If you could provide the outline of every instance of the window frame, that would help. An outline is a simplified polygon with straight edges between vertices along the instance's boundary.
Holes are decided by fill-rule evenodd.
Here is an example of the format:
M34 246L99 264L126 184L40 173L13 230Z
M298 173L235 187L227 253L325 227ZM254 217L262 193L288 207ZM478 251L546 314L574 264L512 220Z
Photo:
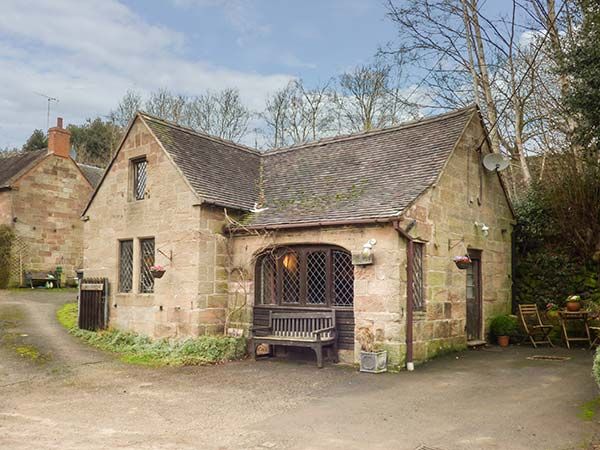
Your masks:
M413 241L413 248L412 265L411 269L413 272L411 290L412 288L413 311L426 311L425 281L424 283L425 270L424 266L426 253L425 243L416 241Z
M134 239L122 239L118 241L118 284L118 293L122 294L131 293L133 292L134 280L134 260L135 262L134 253ZM130 278L128 284L129 288L124 290L123 283L123 254L124 244L129 244L131 247L131 251L129 263L130 265L129 276Z
M259 288L255 290L255 305L267 307L329 308L344 309L354 309L354 267L352 261L351 253L340 247L328 245L303 245L282 246L270 249L258 256L255 266L255 274L256 284ZM325 261L324 278L316 283L324 286L324 303L309 303L309 286L311 282L309 277L308 260L311 254L325 252ZM334 278L339 272L334 271L334 252L342 253L347 260L340 262L350 265L352 276L345 282L350 284L345 285L346 297L350 291L351 304L345 305L334 304L337 292L334 283ZM298 277L298 302L285 302L284 289L285 266L284 261L285 255L293 252L297 255ZM264 271L265 261L268 257L274 260L274 264L267 264L274 268L274 273L266 277ZM270 303L263 303L265 299L264 293L266 289L275 294Z
M146 194L148 179L148 162L146 156L140 156L142 157L137 157L130 160L131 174L131 199L134 201L140 201L146 199ZM140 194L140 190L138 186L139 174L140 174L139 167L143 164L144 166L144 171L143 188Z
M156 264L156 243L154 237L138 238L139 244L139 260L140 264L139 269L139 293L144 294L153 294L155 285L153 276L150 271L150 267ZM145 257L144 242L152 242L152 263L148 265L145 261ZM145 287L145 281L151 280L151 287Z

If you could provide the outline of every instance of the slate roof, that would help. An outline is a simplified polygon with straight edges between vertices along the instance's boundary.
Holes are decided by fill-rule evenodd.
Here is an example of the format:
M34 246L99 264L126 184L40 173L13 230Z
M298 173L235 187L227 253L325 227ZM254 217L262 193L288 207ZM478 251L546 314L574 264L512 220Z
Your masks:
M336 221L391 218L397 216L437 179L467 123L476 111L474 106L442 115L413 122L390 128L330 139L301 146L267 152L264 156L264 193L266 210L249 216L246 220L246 225L259 226L288 224L317 223Z
M47 153L47 149L23 152L6 158L0 158L0 187L9 187L15 179L32 165L45 157Z
M251 210L258 197L258 187L260 160L260 153L252 149L182 127L146 114L140 113L144 120L187 179L198 195L202 197L205 202L242 210Z
M78 166L87 180L91 184L93 188L97 187L101 180L104 172L104 169L97 167L85 164L77 163Z
M160 142L195 191L204 202L239 210L246 213L242 221L248 227L290 226L351 221L390 220L397 217L429 187L438 179L452 151L468 122L479 111L474 106L385 129L327 139L307 144L263 152L188 129L143 113L138 113ZM260 212L251 212L257 204L264 209Z

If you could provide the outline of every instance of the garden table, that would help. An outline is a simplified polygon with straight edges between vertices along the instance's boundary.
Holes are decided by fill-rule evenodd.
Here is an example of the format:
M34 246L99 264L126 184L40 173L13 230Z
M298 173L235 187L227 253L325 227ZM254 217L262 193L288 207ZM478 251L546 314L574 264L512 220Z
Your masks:
M581 311L573 312L564 310L559 312L559 315L562 331L563 338L566 344L568 349L570 349L570 342L586 341L591 346L591 339L588 321L589 317L589 311ZM585 336L578 336L570 337L568 333L567 326L567 322L579 322L583 324L585 333Z

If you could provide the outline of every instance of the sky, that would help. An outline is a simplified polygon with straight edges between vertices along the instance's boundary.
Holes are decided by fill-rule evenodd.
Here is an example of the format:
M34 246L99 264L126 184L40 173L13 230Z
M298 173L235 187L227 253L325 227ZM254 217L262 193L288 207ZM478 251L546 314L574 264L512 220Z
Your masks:
M188 95L200 94L207 89L238 88L245 103L252 109L261 110L268 95L295 78L301 78L309 85L327 80L356 65L369 62L380 46L395 39L394 26L385 16L384 0L4 0L0 17L0 149L20 147L35 128L47 129L47 101L44 95L59 99L51 104L51 127L57 116L64 117L65 123L81 124L88 118L107 115L129 88L144 94L163 87Z

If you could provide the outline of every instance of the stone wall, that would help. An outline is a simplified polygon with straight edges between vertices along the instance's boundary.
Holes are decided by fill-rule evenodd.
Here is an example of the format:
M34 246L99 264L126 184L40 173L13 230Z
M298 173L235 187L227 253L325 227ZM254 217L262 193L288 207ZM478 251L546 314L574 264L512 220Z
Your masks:
M85 222L84 269L86 277L108 277L111 286L110 303L110 325L118 328L130 330L154 337L194 336L222 330L226 297L225 249L224 238L219 233L223 224L223 211L198 206L200 202L179 171L139 117L128 135L111 168L86 214L89 219ZM140 249L139 238L155 238L155 263L166 267L166 274L160 279L155 279L154 293L140 293ZM118 258L119 240L132 239L134 243L133 288L131 293L118 293ZM146 156L148 177L145 199L133 201L131 193L131 159Z
M0 224L7 225L12 225L13 212L12 209L12 190L5 190L0 192Z
M242 278L232 279L230 286L230 307L238 307L246 303L247 307L238 326L249 327L255 298L254 285L255 257L264 249L274 245L309 244L326 244L339 246L349 251L360 251L365 243L372 238L377 240L374 250L374 264L355 268L354 296L354 307L355 329L366 326L371 328L376 335L378 342L382 343L388 351L391 366L399 366L403 363L404 353L404 335L406 276L405 265L406 247L391 224L372 226L338 227L315 228L293 231L263 232L253 235L239 235L234 238L232 246L233 264L233 273L244 273ZM340 357L347 362L358 362L360 347L355 341L355 352L340 350Z
M80 219L80 215L92 191L92 188L71 158L49 155L16 181L11 192L15 232L27 246L28 252L24 255L22 263L25 270L40 271L54 271L57 266L62 266L65 277L75 277L75 269L82 267L83 247L83 225Z
M415 315L414 334L415 360L428 359L442 351L466 347L466 270L459 270L452 261L453 256L466 254L469 248L482 250L483 327L482 338L486 336L487 329L486 324L493 315L510 312L511 298L511 244L513 216L497 174L488 172L481 165L481 155L475 150L482 143L483 131L478 118L473 117L438 183L417 201L404 216L403 227L413 218L418 223L411 231L412 236L426 242L425 273L426 311ZM485 223L489 228L489 234L486 238L474 222ZM484 146L483 155L488 153Z

